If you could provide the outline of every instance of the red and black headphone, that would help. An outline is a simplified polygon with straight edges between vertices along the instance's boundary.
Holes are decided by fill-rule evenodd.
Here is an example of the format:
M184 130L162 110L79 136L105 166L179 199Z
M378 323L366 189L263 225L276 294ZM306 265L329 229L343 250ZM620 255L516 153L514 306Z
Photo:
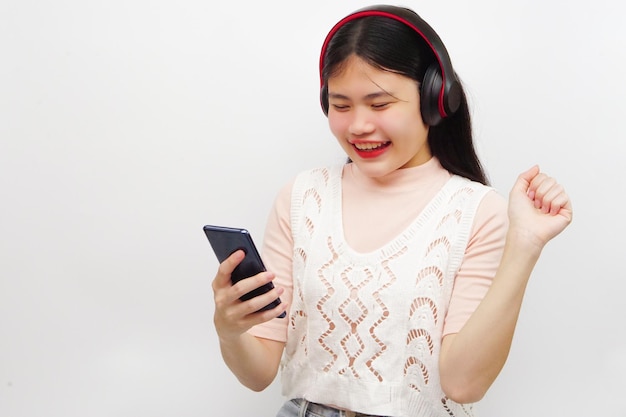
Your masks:
M462 92L459 81L455 74L447 51L443 43L435 31L415 13L408 9L387 5L378 5L360 9L340 20L329 32L322 46L319 65L321 86L321 103L324 113L328 115L328 92L322 74L324 63L324 58L326 54L329 42L338 30L347 23L360 18L371 16L377 16L390 18L400 22L414 30L426 43L435 55L437 63L430 66L426 71L420 89L421 113L425 123L431 126L435 126L443 119L454 113L460 105Z

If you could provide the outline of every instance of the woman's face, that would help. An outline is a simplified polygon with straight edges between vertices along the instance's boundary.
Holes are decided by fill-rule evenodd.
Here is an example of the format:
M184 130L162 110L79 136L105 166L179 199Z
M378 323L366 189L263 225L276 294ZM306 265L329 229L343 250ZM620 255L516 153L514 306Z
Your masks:
M417 83L408 77L372 67L356 56L351 56L346 62L341 72L328 79L329 121L330 129L352 161L368 176L373 178L382 177L398 169L420 165L431 159L431 152L427 142L428 126L423 122L420 111L420 101Z

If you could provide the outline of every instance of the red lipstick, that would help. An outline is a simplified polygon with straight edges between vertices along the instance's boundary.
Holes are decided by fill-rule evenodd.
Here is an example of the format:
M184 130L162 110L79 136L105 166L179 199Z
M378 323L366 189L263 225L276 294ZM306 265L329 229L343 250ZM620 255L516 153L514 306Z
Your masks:
M352 143L352 147L360 158L366 159L370 159L378 157L384 153L385 153L391 142L381 143L378 147L371 149L360 149L356 147L355 143Z

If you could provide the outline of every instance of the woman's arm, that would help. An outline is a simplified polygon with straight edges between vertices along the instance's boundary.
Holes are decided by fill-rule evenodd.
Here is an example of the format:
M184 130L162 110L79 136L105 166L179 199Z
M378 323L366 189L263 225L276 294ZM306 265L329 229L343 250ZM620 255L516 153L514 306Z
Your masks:
M277 373L285 343L266 339L258 338L246 332L253 326L271 320L286 310L286 304L282 303L273 309L259 312L257 311L270 303L282 294L283 289L277 287L266 293L243 302L239 300L241 296L262 285L274 279L274 274L267 272L260 273L253 277L239 281L235 285L231 285L230 276L234 268L240 263L244 256L243 251L237 251L221 263L212 285L214 293L215 305L214 324L218 334L221 352L225 363L243 385L255 391L260 391L266 388L274 379Z
M439 362L442 388L448 397L459 403L475 402L482 398L503 367L509 353L527 282L545 244L563 230L572 220L571 203L562 186L553 179L539 172L538 167L534 167L519 176L509 195L509 227L501 261L491 286L484 298L465 325L458 333L445 336L442 343Z

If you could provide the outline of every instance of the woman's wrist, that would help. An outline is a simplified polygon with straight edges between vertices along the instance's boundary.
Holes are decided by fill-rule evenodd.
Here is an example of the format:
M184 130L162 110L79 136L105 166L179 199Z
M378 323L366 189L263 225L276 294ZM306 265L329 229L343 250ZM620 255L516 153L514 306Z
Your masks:
M523 254L531 258L534 257L538 259L546 243L542 241L535 235L527 229L522 227L516 227L510 226L506 235L505 246L513 250L517 253Z

